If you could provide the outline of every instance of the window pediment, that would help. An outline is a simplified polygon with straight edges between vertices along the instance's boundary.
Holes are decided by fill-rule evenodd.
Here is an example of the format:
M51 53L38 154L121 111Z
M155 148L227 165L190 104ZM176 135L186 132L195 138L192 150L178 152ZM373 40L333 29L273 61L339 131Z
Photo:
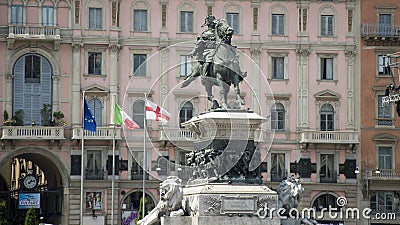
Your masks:
M339 101L340 97L341 97L340 94L337 93L330 90L326 90L319 92L313 95L317 101Z
M373 137L373 140L376 142L398 142L398 137L395 136L388 133L381 133L383 134L379 134Z
M98 85L93 85L86 87L81 90L84 91L88 93L95 94L98 96L99 95L104 95L102 96L108 95L109 91L110 90L106 88Z

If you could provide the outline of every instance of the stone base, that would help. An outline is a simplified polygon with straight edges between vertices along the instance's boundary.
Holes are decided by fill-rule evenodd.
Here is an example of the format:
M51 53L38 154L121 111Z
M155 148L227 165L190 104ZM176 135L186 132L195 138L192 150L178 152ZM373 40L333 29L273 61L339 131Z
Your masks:
M207 184L187 186L183 188L183 208L186 214L182 217L170 218L172 217L164 218L164 224L177 224L188 225L209 224L222 225L263 224L280 225L280 219L274 215L268 215L268 209L274 208L277 209L278 199L277 193L265 186L257 185L252 185L224 184L216 183L214 184ZM171 221L177 221L176 223Z
M267 225L265 224L272 225L280 225L279 220L275 221L272 221L269 219L260 219L256 217L251 217L245 216L239 217L217 216L213 216L193 217L186 216L182 217L161 217L161 225ZM270 221L272 222L266 222Z

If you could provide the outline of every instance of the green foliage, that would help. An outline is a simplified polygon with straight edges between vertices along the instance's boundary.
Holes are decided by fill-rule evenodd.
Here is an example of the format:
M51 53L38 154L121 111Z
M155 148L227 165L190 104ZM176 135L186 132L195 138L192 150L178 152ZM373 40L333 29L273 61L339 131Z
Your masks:
M34 208L32 207L29 209L28 209L25 219L24 225L37 225L38 223L37 217L36 216L36 212Z
M58 111L53 113L53 117L52 124L54 124L56 126L65 126L67 124L64 120L64 115L62 111Z
M20 110L16 111L14 116L12 118L12 125L17 126L23 126L24 124L24 112L21 108Z
M50 124L51 122L51 111L52 113L51 105L49 104L43 104L43 108L40 110L41 118L41 125L44 126L48 126L52 124Z
M143 198L140 198L140 204L138 213L138 217L137 219L138 221L142 219L143 209ZM146 198L144 199L145 205L147 203L147 199ZM146 211L145 214L146 216Z
M5 201L0 201L0 225L7 225L7 206Z
M5 126L9 126L11 122L10 123L9 116L9 115L7 111L5 110L3 114L3 123Z

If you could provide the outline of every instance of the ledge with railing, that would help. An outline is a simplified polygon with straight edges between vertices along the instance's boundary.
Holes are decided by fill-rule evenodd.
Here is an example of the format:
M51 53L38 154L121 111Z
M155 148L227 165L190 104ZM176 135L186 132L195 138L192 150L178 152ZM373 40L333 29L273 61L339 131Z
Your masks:
M64 127L62 126L51 127L49 126L3 126L2 131L2 135L1 139L14 139L12 140L19 139L37 139L48 140L65 139L64 134Z
M300 143L323 143L344 144L357 144L359 143L358 132L350 131L325 131L309 130L305 130L300 133Z
M400 180L400 169L379 169L379 173L378 173L374 171L368 171L369 173L369 179L380 180Z
M400 25L385 25L373 24L363 23L361 27L361 35L363 36L382 37L400 37Z
M50 26L28 25L10 25L9 27L8 38L14 38L35 39L60 39L60 28L55 26Z
M194 134L190 131L186 130L182 128L174 128L166 127L164 128L159 130L159 140L164 141L194 141Z
M88 180L103 180L104 178L104 173L105 173L104 169L92 169L86 168L85 171L85 179Z
M120 138L121 140L121 128L119 127L114 128L112 127L98 127L96 128L96 132L93 132L86 130L83 131L83 127L73 127L73 132L72 139L82 139L82 132L84 132L84 137L85 141L86 139L91 140L97 139L108 140L112 140L114 132L115 132L115 139L119 140Z

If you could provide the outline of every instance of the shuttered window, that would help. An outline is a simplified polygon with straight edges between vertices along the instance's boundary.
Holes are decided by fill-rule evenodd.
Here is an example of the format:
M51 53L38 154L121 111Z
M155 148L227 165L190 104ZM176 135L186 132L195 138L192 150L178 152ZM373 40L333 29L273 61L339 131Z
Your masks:
M92 111L94 118L95 116L96 124L98 127L103 125L102 120L102 104L100 100L96 98L92 99L88 102L89 106L89 107Z
M282 14L272 14L272 35L284 35L284 15Z
M40 111L43 107L44 104L51 104L52 88L52 71L49 62L42 56L35 54L29 54L31 55L26 55L18 59L14 66L13 91L13 114L14 116L16 111L23 110L24 114L24 125L30 125L34 120L37 125L41 125L42 120Z
M89 8L89 29L102 29L102 9L100 8Z

